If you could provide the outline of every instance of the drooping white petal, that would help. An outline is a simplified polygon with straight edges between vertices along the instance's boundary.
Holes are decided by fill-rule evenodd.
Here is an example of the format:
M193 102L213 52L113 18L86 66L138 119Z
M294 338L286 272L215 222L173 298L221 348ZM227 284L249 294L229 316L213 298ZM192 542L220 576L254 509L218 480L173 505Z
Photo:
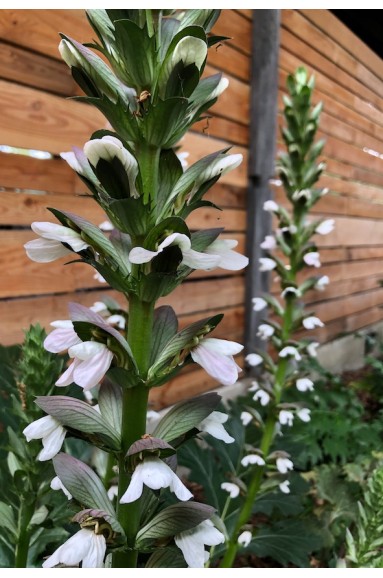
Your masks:
M302 359L300 354L296 347L290 346L285 346L279 353L279 357L285 358L284 357L290 356L294 357L298 362Z
M290 487L289 489L290 483L290 481L289 480L285 480L285 481L279 484L279 488L281 492L285 494L289 494L290 492Z
M51 568L61 564L72 567L77 565L83 560L83 567L103 567L103 560L106 550L106 542L104 536L100 535L96 535L93 531L86 529L81 529L56 550L43 564L43 568Z
M254 401L258 401L258 399L260 403L264 408L269 403L270 399L270 395L264 390L260 389L254 394L253 399Z
M126 324L126 320L124 316L119 314L114 314L112 315L106 319L107 323L112 324L110 325L115 325L120 329L125 329Z
M34 439L40 439L48 435L53 432L57 428L62 426L56 419L49 415L48 415L34 421L25 428L23 432L28 442Z
M263 210L267 212L278 212L279 208L278 204L275 201L271 200L267 200L269 201L265 201L263 206Z
M257 297L256 298L252 298L253 308L254 311L260 311L267 307L267 303L263 298Z
M75 359L61 376L55 383L56 386L61 387L69 386L70 384L74 382L74 371L76 368L81 362L81 360L77 359Z
M228 415L217 411L213 411L210 415L201 422L197 427L200 431L206 432L218 439L227 443L232 443L236 440L228 434L223 425L228 419Z
M275 240L274 236L270 235L266 235L265 239L264 240L260 245L260 246L262 249L270 251L275 249L277 246L276 240Z
M248 454L242 458L241 463L244 467L251 465L265 466L265 461L260 455L256 454Z
M74 330L73 323L69 320L59 320L51 323L51 325L56 328L44 339L44 348L48 351L54 353L59 353L68 349L74 345L82 342Z
M249 531L245 531L241 533L238 538L238 544L246 548L250 543L252 539L252 533Z
M245 256L237 252L232 250L239 243L235 240L223 239L218 239L205 249L205 253L220 256L218 267L228 270L238 271L242 269L248 265L249 259Z
M259 261L260 265L259 270L260 272L264 272L273 270L277 265L277 264L273 259L264 257L266 258L260 258Z
M311 316L304 319L303 319L302 323L304 327L308 330L313 329L316 327L324 327L324 323L317 317L313 316Z
M303 408L297 411L297 415L302 421L307 423L308 422L311 420L311 413L310 409L306 408Z
M112 362L114 356L112 352L107 349L106 345L95 342L84 342L70 348L68 352L70 356L82 360L74 369L73 374L74 382L85 390L88 390L96 386L102 379L108 370Z
M224 385L231 385L237 382L239 369L232 356L242 351L243 346L235 342L212 338L205 338L194 348L190 352L193 360L204 368L206 372Z
M275 330L271 325L267 324L260 324L258 328L257 336L259 336L261 340L266 340L268 339L274 334Z
M33 222L31 227L34 232L44 239L52 240L67 244L76 252L86 249L90 245L82 239L80 234L68 227L48 222Z
M293 463L290 459L286 458L277 458L276 463L277 468L280 473L285 474L290 470L293 470Z
M182 264L193 269L202 270L209 270L220 266L221 258L217 255L213 255L206 253L198 252L192 249L183 252Z
M135 469L128 487L126 491L120 500L120 503L129 503L134 501L141 496L144 484L153 490L157 490L168 487L175 493L179 500L184 501L188 500L194 496L190 492L184 485L175 473L171 469L168 465L159 458L150 456L145 458Z
M315 228L315 232L321 235L326 235L332 232L334 228L335 224L335 220L333 219L328 219L323 221Z
M252 414L246 411L242 411L240 417L242 423L245 427L252 422L253 418Z
M310 253L306 253L303 257L303 259L306 264L306 265L311 266L318 268L321 266L320 257L320 256L319 252L308 252Z
M70 501L72 499L72 495L70 493L64 485L61 480L58 476L55 476L52 480L50 485L51 489L56 490L61 490Z
M255 366L259 365L263 363L263 359L260 355L255 353L251 353L246 356L245 361L251 366Z
M204 550L205 544L209 546L215 546L225 541L224 535L218 530L214 526L211 520L205 520L194 528L185 531L178 534L174 537L176 545L181 549L189 568L203 568L205 563L209 558L209 553Z
M46 461L53 458L60 450L64 441L66 434L66 430L59 424L57 428L53 431L47 435L42 438L43 449L40 452L37 459L40 461Z
M292 412L285 410L281 410L279 413L279 423L282 425L287 425L291 427L293 425L294 415Z
M60 258L71 254L70 250L63 246L61 242L41 238L32 240L23 245L27 255L32 261L42 263L52 262Z
M301 378L296 381L296 386L298 390L298 391L302 392L311 391L314 389L314 385L313 381L308 378Z
M320 277L314 286L314 290L315 289L319 291L324 291L326 287L329 283L329 278L327 275L323 275L325 276Z
M317 348L319 347L319 343L317 342L313 342L309 344L306 349L308 354L312 357L317 357Z
M233 483L227 482L225 482L221 484L221 489L228 492L229 493L231 498L233 499L239 496L240 490L239 486Z

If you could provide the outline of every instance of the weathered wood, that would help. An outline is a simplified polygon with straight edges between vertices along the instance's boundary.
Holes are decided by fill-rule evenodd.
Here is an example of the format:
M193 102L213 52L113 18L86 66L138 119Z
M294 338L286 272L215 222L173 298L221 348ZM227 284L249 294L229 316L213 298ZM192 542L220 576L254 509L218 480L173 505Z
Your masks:
M311 22L351 54L360 62L364 64L366 68L370 70L383 81L383 61L376 53L359 39L356 35L333 14L327 10L307 9L303 9L299 11Z
M250 261L246 276L245 352L251 352L255 346L264 347L257 336L257 332L260 316L252 307L252 298L260 293L267 292L269 284L269 274L259 272L258 262L262 254L260 245L266 234L271 233L271 219L269 213L263 212L263 203L271 197L269 181L274 172L276 118L278 89L278 60L280 15L278 10L256 10L254 15L253 32L253 52L251 94L251 135L249 159L249 187L247 221L247 251Z

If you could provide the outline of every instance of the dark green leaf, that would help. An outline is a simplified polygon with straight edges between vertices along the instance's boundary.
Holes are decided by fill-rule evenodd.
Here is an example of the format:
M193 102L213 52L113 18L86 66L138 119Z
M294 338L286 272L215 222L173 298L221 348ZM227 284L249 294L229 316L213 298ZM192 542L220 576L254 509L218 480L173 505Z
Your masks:
M17 536L17 528L12 507L0 501L0 527L8 530L15 536Z
M164 548L158 548L150 557L146 564L145 568L187 568L187 564L182 554L180 549L176 547L168 547Z
M154 311L154 319L152 335L151 354L151 365L155 362L157 355L163 350L165 346L176 333L178 328L178 322L177 317L171 306L161 306Z
M180 403L174 406L161 420L154 431L153 435L164 440L169 441L173 440L194 428L209 415L215 410L219 403L221 398L217 393L212 392Z
M103 418L116 432L120 431L122 419L122 394L121 387L105 379L99 391L98 401L101 414Z

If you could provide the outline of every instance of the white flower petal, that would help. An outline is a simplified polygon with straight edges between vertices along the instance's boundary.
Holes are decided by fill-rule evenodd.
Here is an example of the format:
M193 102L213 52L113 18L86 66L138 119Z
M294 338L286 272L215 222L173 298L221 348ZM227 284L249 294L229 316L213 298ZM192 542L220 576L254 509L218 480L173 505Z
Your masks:
M260 272L264 272L273 270L277 265L277 264L273 259L269 258L260 258L259 261L260 265L259 270Z
M290 487L289 489L290 484L289 480L285 480L285 481L279 484L279 488L281 492L285 494L289 494L290 492Z
M317 327L324 327L324 323L317 317L313 316L311 316L304 319L303 319L302 323L303 325L307 330L314 329Z
M286 458L277 458L276 463L277 468L280 473L285 474L290 470L293 470L293 463L290 459Z
M275 240L274 236L270 235L266 235L265 239L264 240L260 245L260 246L262 249L270 251L275 249L277 246L276 240Z
M261 340L266 340L270 338L274 334L275 330L271 325L267 324L260 324L258 328L257 336L259 336Z
M45 338L44 343L44 348L48 351L54 353L59 353L68 349L74 345L82 342L74 330L73 325L71 321L67 321L67 325L63 327L57 327ZM53 325L61 322L54 322L50 324Z
M303 257L303 259L306 264L306 265L311 266L318 268L321 266L320 257L320 256L319 252L308 252L310 253L306 253Z
M310 409L306 408L303 408L297 411L297 415L302 421L307 423L308 422L311 420L311 413Z
M245 360L248 364L249 365L254 367L263 363L263 359L260 355L255 353L251 353L246 356Z
M296 381L296 386L298 390L298 391L302 392L311 391L314 389L314 385L313 381L308 378L301 378Z
M329 283L329 278L326 274L325 276L320 277L314 286L314 289L321 291L324 291L326 287Z
M193 360L204 368L207 373L224 385L232 385L237 381L239 369L232 356L242 350L243 346L237 343L229 341L212 338L205 338L190 352Z
M252 533L249 531L245 531L241 533L238 538L238 544L246 548L250 543L252 539Z
M281 425L286 425L290 427L293 425L294 415L292 412L285 410L281 410L279 413L279 421Z
M103 560L106 550L106 543L105 538L101 535L96 535L93 531L86 529L82 529L71 537L50 556L43 564L43 568L51 568L61 564L68 566L76 566L84 560L83 567L103 567Z
M240 492L240 490L239 486L233 483L225 482L221 484L221 489L228 492L229 493L231 498L233 499L239 496Z
M213 411L210 415L201 422L197 427L200 431L208 433L214 437L226 443L232 443L236 440L229 435L225 429L222 424L226 422L228 418L228 415L217 411Z
M278 205L275 201L271 200L267 200L269 201L265 201L263 206L263 210L269 212L276 212L279 210L279 206Z
M254 311L260 311L267 307L267 303L263 298L257 297L256 298L252 298L253 308Z
M242 458L241 463L244 467L246 467L250 465L264 466L265 465L265 461L260 455L256 454L248 454Z
M243 411L240 416L241 421L242 423L245 427L252 422L253 418L252 414L246 411Z
M64 485L61 480L58 476L55 476L52 480L50 485L51 489L56 490L61 490L70 501L72 499L72 495L70 493Z
M249 259L245 256L231 249L239 243L235 240L217 239L204 251L206 253L218 256L220 258L218 267L228 270L239 271L248 265Z
M104 348L94 355L83 360L74 369L73 376L74 382L85 390L88 390L96 386L102 379L108 370L112 362L114 356L112 352L108 350L106 346L102 346Z
M205 563L209 558L209 553L205 552L204 545L215 546L225 541L224 535L218 530L214 526L211 520L205 520L194 528L182 532L174 537L176 545L181 549L186 562L190 568L203 568Z
M323 221L315 228L315 232L321 235L326 235L332 232L334 228L335 224L335 220L333 219L328 219Z
M46 461L53 458L60 451L66 435L66 431L60 424L56 429L49 434L43 437L42 440L43 448L38 455L38 461Z

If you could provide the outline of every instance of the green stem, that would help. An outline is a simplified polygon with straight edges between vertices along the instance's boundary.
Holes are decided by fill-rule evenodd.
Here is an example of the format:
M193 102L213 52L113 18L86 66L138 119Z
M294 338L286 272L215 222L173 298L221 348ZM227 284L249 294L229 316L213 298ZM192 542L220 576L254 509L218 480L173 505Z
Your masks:
M114 453L108 453L107 457L107 461L105 473L103 479L104 488L109 489L110 483L113 478L115 475L113 468L116 462Z
M26 568L27 564L30 538L30 532L29 525L35 509L35 500L28 504L23 500L22 500L19 512L18 523L18 539L16 547L15 560L15 568Z
M219 567L226 568L231 568L235 560L238 549L238 537L243 525L247 523L251 516L255 500L260 489L265 471L267 466L261 467L257 466L253 477L248 487L247 495L230 540L224 557ZM260 447L263 456L268 456L273 440L277 418L275 410L276 406L280 403L286 377L286 373L288 368L288 362L286 358L279 358L275 375L274 389L275 397L274 404L270 408L268 416L261 440ZM283 344L288 340L291 333L293 318L295 296L287 299L284 315L281 336Z
M131 472L127 472L125 468L125 457L129 447L146 433L146 420L148 396L149 390L141 384L134 387L123 389L122 432L121 430L122 448L119 459L119 481L117 517L126 534L128 546L131 550L116 552L113 556L113 567L126 568L136 568L138 553L134 548L135 537L139 528L141 512L141 503L140 499L128 504L119 504L120 498L126 490L131 480ZM128 340L138 367L141 377L145 378L150 364L151 341L153 322L154 303L147 303L141 301L133 295L130 299L128 330Z
M152 207L156 207L156 202L158 187L158 168L161 149L146 143L137 147L136 154L140 169L140 173L142 181L143 199L145 206L150 201Z

